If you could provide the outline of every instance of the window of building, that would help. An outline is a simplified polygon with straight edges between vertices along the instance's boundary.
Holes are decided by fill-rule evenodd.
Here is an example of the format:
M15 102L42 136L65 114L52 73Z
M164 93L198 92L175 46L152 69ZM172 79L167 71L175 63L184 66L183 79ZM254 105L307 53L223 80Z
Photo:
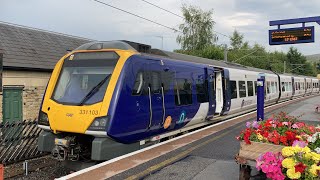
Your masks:
M240 98L245 97L246 97L246 86L245 81L239 81L239 94Z
M196 88L197 96L197 100L199 103L208 102L209 100L207 90L208 89L206 81L202 78L198 78L196 81Z
M192 85L191 80L187 79L176 79L174 91L175 91L175 104L179 106L180 105L185 105L192 104Z
M236 99L237 97L237 85L236 81L230 81L231 96L232 99Z
M253 82L251 81L247 81L248 91L248 96L254 96L254 88L253 90L254 86L253 88Z

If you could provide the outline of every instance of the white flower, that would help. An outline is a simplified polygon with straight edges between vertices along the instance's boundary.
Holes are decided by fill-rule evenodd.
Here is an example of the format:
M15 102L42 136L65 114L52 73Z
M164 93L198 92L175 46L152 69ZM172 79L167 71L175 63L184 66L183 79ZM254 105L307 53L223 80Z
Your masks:
M307 139L308 142L310 142L314 143L315 142L317 138L312 136L309 136Z
M320 148L318 147L315 149L316 153L320 154Z

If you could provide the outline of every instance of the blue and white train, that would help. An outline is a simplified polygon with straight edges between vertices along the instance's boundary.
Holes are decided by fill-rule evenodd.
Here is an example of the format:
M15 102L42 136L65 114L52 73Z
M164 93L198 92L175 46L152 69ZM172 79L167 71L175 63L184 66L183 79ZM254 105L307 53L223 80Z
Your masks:
M165 138L171 137L183 132L256 109L256 83L259 73L264 73L266 82L265 91L265 104L268 105L302 96L319 93L319 80L315 78L291 75L281 75L265 70L247 67L236 64L191 56L154 49L149 50L149 46L130 43L138 49L143 49L149 53L140 53L127 43L119 41L112 42L94 42L85 44L61 58L54 69L46 90L39 114L38 126L44 130L38 139L39 150L50 152L59 159L76 160L83 158L100 161L109 159L141 148Z

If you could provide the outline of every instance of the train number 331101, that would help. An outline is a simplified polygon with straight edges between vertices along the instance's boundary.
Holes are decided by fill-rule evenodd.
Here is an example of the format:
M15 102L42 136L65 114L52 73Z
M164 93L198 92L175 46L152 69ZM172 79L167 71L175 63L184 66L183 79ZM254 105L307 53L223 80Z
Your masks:
M85 114L94 115L98 115L98 110L80 110L80 113L78 114Z

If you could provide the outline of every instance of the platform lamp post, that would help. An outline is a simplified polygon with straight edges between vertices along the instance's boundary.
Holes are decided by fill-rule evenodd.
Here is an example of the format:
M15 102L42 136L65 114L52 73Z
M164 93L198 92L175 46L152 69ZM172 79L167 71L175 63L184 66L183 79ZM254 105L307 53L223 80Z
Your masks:
M257 121L261 121L264 120L264 94L265 78L265 74L263 73L259 73L259 78L257 80Z

